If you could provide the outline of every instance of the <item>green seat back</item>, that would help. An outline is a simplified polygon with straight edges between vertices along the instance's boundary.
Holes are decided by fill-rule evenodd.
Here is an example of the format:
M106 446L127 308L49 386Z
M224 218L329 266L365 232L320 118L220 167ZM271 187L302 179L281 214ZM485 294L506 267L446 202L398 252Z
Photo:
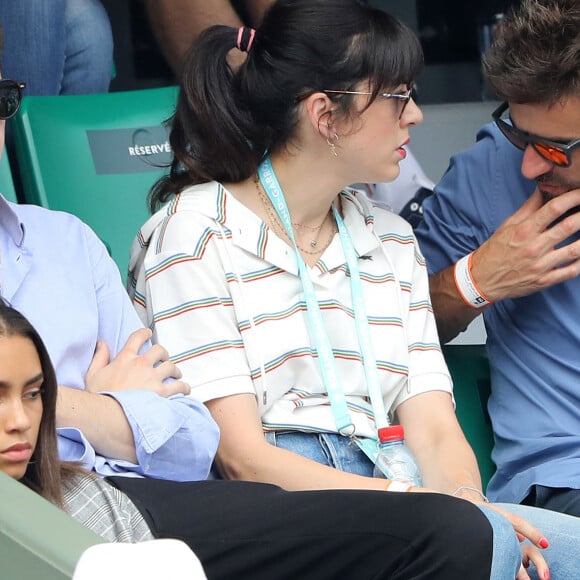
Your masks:
M0 192L8 201L17 202L17 198L9 162L8 156L6 151L4 151L0 159Z
M0 577L4 579L31 580L63 580L72 578L75 566L83 551L90 546L103 541L100 537L74 520L65 513L26 487L0 471Z
M171 159L167 128L161 124L172 115L177 97L176 86L134 91L89 95L25 97L20 110L13 121L15 144L22 175L25 201L53 209L63 210L76 215L91 226L108 247L122 274L126 275L130 246L139 228L149 215L146 200L148 191L154 182L167 171L162 165Z
M491 453L493 446L493 431L487 409L487 402L490 391L490 380L489 365L485 345L446 345L443 349L446 361L452 376L454 384L454 394L456 402L456 412L462 428L476 455L482 477L484 489L495 470L495 466L491 458Z

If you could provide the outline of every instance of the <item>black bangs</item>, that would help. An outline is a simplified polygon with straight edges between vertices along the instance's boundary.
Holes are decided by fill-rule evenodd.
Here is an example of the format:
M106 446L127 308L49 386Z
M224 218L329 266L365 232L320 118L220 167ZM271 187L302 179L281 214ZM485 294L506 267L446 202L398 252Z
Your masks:
M378 92L388 89L393 89L402 84L407 85L415 79L423 67L423 52L417 36L404 24L385 13L382 13L371 21L368 33L363 36L358 36L353 46L355 51L360 51L361 67L364 72L362 76L368 78L372 81L374 91Z

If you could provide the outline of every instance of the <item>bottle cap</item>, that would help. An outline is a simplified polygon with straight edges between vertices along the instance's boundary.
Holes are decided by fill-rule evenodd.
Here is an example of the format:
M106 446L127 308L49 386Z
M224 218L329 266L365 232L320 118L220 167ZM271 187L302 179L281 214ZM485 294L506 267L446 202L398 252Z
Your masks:
M378 438L381 443L392 441L400 440L404 440L404 429L402 425L394 425L382 428L378 430Z

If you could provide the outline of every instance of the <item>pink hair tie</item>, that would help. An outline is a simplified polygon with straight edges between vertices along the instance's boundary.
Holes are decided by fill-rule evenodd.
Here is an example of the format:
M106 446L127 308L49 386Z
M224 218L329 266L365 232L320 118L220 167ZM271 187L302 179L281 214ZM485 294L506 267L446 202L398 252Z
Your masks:
M252 28L244 26L241 26L238 31L237 40L237 47L240 51L245 52L249 52L253 43L256 31Z

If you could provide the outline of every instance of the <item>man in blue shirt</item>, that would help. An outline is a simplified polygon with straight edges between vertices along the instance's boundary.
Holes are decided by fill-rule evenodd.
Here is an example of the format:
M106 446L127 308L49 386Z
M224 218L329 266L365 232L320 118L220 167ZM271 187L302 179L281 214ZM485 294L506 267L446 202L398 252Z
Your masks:
M459 334L478 314L483 313L488 339L487 344L492 376L492 393L488 404L495 434L494 460L498 468L486 491L492 500L525 503L580 516L580 279L580 63L580 6L576 0L524 0L520 9L503 23L495 43L484 59L484 74L505 103L493 113L495 123L481 129L475 147L454 157L434 196L424 203L424 220L416 232L430 272L430 290L442 343Z

